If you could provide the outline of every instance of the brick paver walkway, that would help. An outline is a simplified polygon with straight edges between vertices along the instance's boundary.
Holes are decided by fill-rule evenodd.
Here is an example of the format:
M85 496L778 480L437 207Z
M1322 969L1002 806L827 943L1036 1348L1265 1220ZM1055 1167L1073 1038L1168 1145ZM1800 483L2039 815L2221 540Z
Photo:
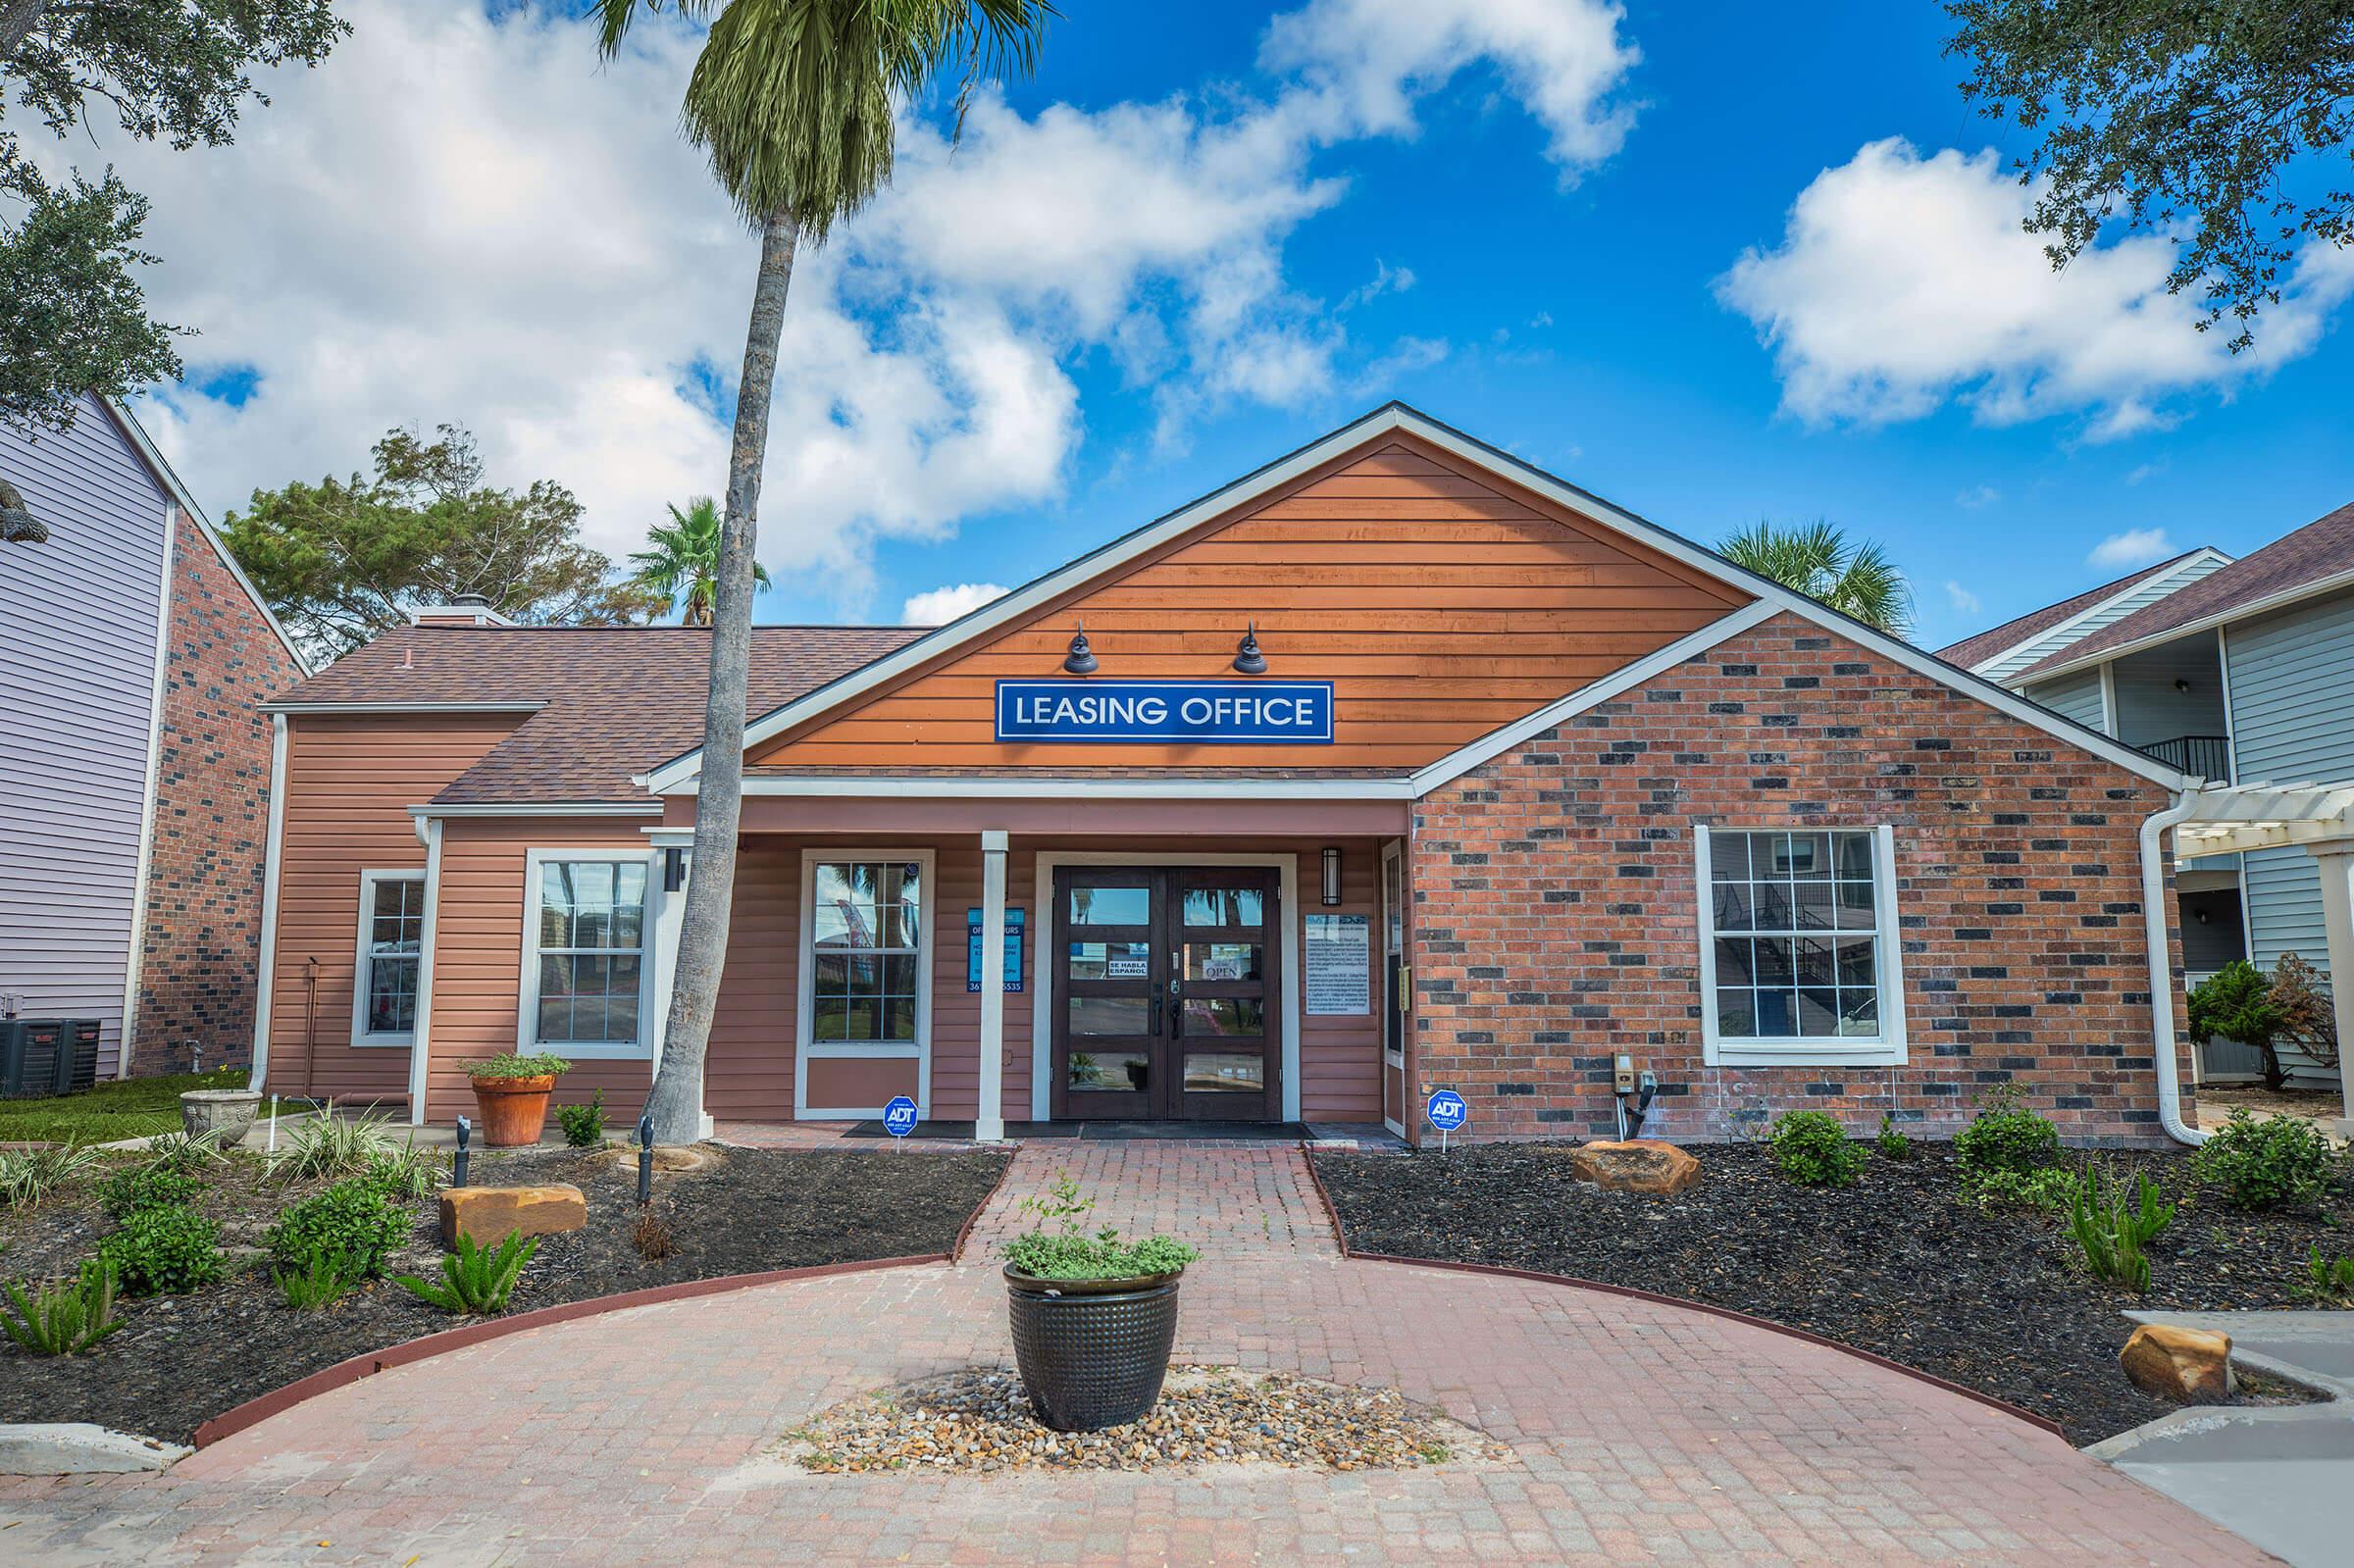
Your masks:
M1340 1259L1294 1150L1065 1144L1027 1149L961 1266L901 1269L764 1288L538 1329L376 1377L313 1401L205 1450L161 1479L0 1483L0 1560L417 1564L661 1562L1177 1563L1469 1561L2255 1563L2262 1554L2046 1434L1961 1398L1831 1350L1704 1314L1552 1285ZM1271 1471L1083 1477L806 1476L768 1455L777 1438L815 1410L859 1391L974 1363L1006 1361L1001 1286L985 1248L1060 1167L1091 1187L1106 1224L1182 1230L1211 1249L1186 1284L1179 1356L1397 1387L1512 1443L1518 1463L1495 1469L1338 1475Z

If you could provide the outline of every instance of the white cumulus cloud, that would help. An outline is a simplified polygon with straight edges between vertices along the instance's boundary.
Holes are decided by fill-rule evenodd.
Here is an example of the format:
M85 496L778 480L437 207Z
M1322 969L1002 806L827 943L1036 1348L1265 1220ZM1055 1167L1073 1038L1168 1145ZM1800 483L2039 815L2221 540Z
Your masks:
M2178 553L2164 527L2128 530L2107 536L2087 554L2087 565L2117 571L2129 570L2169 558Z
M2335 306L2354 288L2354 251L2317 251L2296 271L2282 304L2266 313L2255 350L2233 356L2224 332L2198 332L2196 301L2165 292L2173 249L2163 238L2140 236L2087 250L2061 273L2051 270L2041 238L2021 228L2033 200L1991 150L1972 156L1949 149L1925 156L1894 137L1865 145L1849 163L1823 172L1797 196L1778 245L1747 251L1716 283L1719 300L1750 318L1773 353L1786 408L1805 421L1873 424L1918 418L1955 401L1995 425L2062 414L2082 415L2090 439L2116 438L2178 422L2192 393L2223 393L2314 347Z
M900 624L912 626L940 626L955 620L1004 595L1009 589L1002 585L990 582L968 582L941 586L907 597L903 602Z
M1978 596L1958 581L1949 580L1944 585L1952 608L1958 613L1971 615L1979 613L1983 608L1982 602Z

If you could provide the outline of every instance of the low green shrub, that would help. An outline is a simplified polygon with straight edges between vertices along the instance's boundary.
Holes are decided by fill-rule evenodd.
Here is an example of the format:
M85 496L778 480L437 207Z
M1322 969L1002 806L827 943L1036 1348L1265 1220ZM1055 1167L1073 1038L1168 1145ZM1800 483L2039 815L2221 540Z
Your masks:
M28 1206L38 1202L51 1191L101 1163L100 1151L69 1141L26 1150L0 1151L0 1201L12 1206Z
M228 1271L218 1223L184 1207L135 1208L125 1215L118 1230L100 1240L99 1257L115 1271L123 1294L134 1296L184 1292L223 1279Z
M1006 1241L1000 1249L1012 1268L1033 1278L1070 1280L1122 1279L1175 1272L1199 1258L1196 1248L1169 1238L1156 1236L1123 1242L1114 1227L1087 1233L1079 1222L1095 1205L1093 1199L1082 1197L1075 1180L1061 1172L1047 1193L1023 1199L1016 1209L1037 1219L1040 1227ZM1045 1229L1049 1221L1058 1224L1055 1230Z
M564 1058L546 1053L526 1056L509 1053L468 1062L464 1068L471 1080L498 1080L559 1076L574 1065Z
M102 1184L99 1190L100 1204L108 1215L119 1222L142 1209L186 1207L203 1190L204 1183L190 1172L166 1162L153 1162L118 1171Z
M2137 1293L2147 1290L2151 1274L2145 1246L2171 1224L2176 1205L2164 1200L2160 1188L2145 1174L2136 1176L2136 1196L2129 1206L2122 1183L2112 1181L2108 1194L2103 1194L2099 1167L2089 1165L2074 1187L2070 1203L2070 1227L2090 1271L2099 1279L2124 1286Z
M1767 1139L1775 1165L1793 1183L1808 1187L1846 1186L1855 1182L1868 1161L1864 1149L1849 1139L1837 1119L1821 1111L1802 1110L1785 1113L1775 1121Z
M1900 1162L1910 1160L1916 1151L1912 1140L1894 1125L1892 1115L1884 1112L1874 1138L1874 1146L1881 1157Z
M2354 1305L2354 1256L2341 1255L2326 1259L2319 1244L2314 1242L2310 1250L2306 1278L2292 1287L2292 1296L2325 1307L2341 1307Z
M298 1269L281 1267L273 1270L273 1278L286 1306L295 1311L317 1310L331 1304L367 1274L364 1262L347 1253L314 1255L306 1265Z
M447 1312L488 1316L503 1311L521 1273L537 1251L539 1240L510 1234L495 1249L480 1247L461 1233L457 1251L441 1258L442 1284L436 1285L415 1276L399 1276L397 1282L419 1298Z
M594 1091L591 1101L585 1104L571 1104L557 1107L557 1118L567 1144L574 1147L595 1148L603 1146L606 1140L602 1110L602 1087Z
M2302 1118L2285 1116L2258 1119L2243 1109L2233 1111L2224 1127L2211 1134L2194 1155L2194 1167L2201 1180L2220 1188L2234 1206L2250 1210L2315 1203L2326 1191L2337 1158L2317 1127Z
M386 1258L411 1237L412 1218L383 1184L367 1176L341 1181L288 1206L269 1234L268 1244L274 1264L285 1274L306 1274L322 1262L338 1260L356 1270L355 1278L379 1275Z
M87 1350L122 1326L114 1311L117 1283L114 1269L100 1259L84 1261L76 1278L32 1289L13 1284L6 1288L7 1304L0 1307L0 1326L16 1343L28 1352L43 1355L73 1354Z
M1988 1094L1970 1123L1954 1137L1955 1157L1966 1182L1973 1182L1997 1171L2023 1175L2052 1165L2060 1158L2060 1136L2054 1125L2021 1103L2021 1092L2015 1085L2005 1085Z
M2026 1172L1997 1170L1964 1181L1964 1198L1983 1210L2005 1207L2029 1207L2058 1211L2070 1205L2077 1180L2073 1172L2064 1167L2054 1166Z

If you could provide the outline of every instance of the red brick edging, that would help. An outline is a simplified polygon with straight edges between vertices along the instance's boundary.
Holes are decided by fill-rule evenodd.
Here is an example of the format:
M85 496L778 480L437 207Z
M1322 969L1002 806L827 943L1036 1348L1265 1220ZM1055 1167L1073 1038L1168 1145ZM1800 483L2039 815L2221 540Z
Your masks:
M1715 1304L1638 1289L1539 1271L1469 1262L1417 1258L1359 1251L1351 1246L1337 1210L1308 1151L1303 1146L1302 1157L1345 1259L1451 1271L1564 1286L1700 1312L1774 1333L1859 1359L1955 1394L2067 1440L2067 1434L2058 1424L2007 1401L1905 1363L1798 1328Z
M947 1259L950 1263L961 1263L967 1242L981 1217L995 1202L1010 1179L1015 1161L1012 1153L1008 1153L998 1179L982 1201L972 1209L960 1227L948 1252Z
M419 1338L344 1360L244 1402L202 1423L194 1433L193 1445L200 1449L331 1391L394 1368L524 1331L621 1310L730 1291L758 1286L953 1261L949 1253L929 1254L819 1265L697 1280L594 1297L488 1320Z

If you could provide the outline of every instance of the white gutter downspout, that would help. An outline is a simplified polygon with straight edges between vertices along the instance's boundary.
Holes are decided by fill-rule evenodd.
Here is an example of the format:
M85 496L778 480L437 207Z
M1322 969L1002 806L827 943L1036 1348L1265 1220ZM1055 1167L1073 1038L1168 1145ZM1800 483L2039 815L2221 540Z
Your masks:
M2198 805L2195 788L2186 792L2175 805L2145 818L2140 830L2142 896L2161 1123L2166 1133L2177 1141L2194 1146L2203 1142L2208 1135L2189 1126L2182 1118L2174 1014L2175 999L2169 935L2171 924L2165 874L2165 833L2192 816Z
M280 882L282 876L282 839L287 769L288 729L285 714L272 714L272 747L259 952L257 964L254 1033L249 1088L262 1090L267 1071L273 1011L273 992Z
M430 1031L434 1005L434 987L444 824L439 818L414 818L415 833L426 848L425 909L421 932L419 972L409 1078L410 1126L425 1126L429 1087Z

